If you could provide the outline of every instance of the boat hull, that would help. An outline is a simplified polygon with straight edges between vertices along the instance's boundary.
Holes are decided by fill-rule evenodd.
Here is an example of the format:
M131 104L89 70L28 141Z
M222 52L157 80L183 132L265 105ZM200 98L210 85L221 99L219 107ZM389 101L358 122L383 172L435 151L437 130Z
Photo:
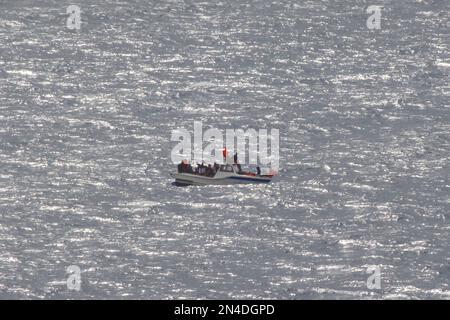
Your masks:
M219 185L242 184L269 183L272 178L271 176L254 176L240 175L236 174L227 176L215 177L210 177L193 174L185 173L178 173L173 175L175 179L175 184L180 185Z

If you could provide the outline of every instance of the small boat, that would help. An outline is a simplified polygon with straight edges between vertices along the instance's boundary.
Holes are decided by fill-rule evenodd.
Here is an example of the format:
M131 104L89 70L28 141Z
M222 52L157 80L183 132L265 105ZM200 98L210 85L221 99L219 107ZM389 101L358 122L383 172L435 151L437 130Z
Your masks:
M274 175L259 175L254 173L242 171L238 171L236 165L225 164L227 165L220 165L219 170L212 176L203 175L196 173L179 173L171 174L175 179L175 184L180 186L195 185L216 185L239 184L269 183L272 179Z

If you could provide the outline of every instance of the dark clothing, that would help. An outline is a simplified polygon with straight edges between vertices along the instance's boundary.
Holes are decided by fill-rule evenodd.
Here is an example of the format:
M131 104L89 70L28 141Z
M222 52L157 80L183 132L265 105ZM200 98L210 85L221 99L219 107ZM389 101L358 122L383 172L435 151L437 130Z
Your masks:
M259 166L255 169L257 170L257 174L260 175L261 175L261 170Z
M192 166L189 164L183 161L177 166L178 172L179 173L193 173Z

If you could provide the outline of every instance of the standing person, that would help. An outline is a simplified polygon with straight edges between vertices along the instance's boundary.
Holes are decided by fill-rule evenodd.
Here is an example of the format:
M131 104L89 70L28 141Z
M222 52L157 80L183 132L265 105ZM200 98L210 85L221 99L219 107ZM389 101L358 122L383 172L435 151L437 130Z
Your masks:
M204 167L203 162L200 164L197 163L198 171L198 172L201 176L204 172Z
M236 165L238 169L238 173L241 173L242 172L242 168L240 164L238 162L238 155L237 151L234 155L234 165Z
M259 166L256 167L257 173L257 175L261 175L261 170Z
M213 169L211 165L212 164L208 164L208 167L206 169L207 176L211 176L209 177L213 176Z

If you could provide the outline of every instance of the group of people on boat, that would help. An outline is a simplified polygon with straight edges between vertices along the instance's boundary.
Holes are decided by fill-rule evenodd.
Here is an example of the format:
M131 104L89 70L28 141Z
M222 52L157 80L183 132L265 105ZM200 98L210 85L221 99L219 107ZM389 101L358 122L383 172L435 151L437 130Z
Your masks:
M214 164L213 165L209 164L207 165L206 166L204 162L200 163L197 163L197 167L193 167L185 160L183 160L178 166L178 173L189 173L203 175L201 176L213 177L219 169L220 165L214 162Z
M194 167L186 160L182 160L180 164L178 164L178 173L186 173L202 175L204 176L213 177L220 168L220 165L215 162L212 166L211 164L205 165L203 161L200 165L199 163ZM236 152L233 157L233 164L237 170L236 170L239 174L244 173L241 166L238 161L238 155ZM226 147L223 151L224 162L227 163L227 157L228 153ZM257 171L256 175L261 175L261 171L259 165L256 169Z
M203 175L213 177L219 169L220 165L215 162L213 165L209 164L205 165L203 161L200 165L198 162L196 167L192 167L187 160L183 160L178 166L178 173L187 173ZM241 166L238 162L238 155L239 154L235 153L233 158L235 166L237 166L238 172L242 172ZM225 164L227 161L228 152L226 148L222 150Z
M195 167L193 167L185 160L183 160L178 166L178 173L186 173L197 174L206 176L213 177L219 169L220 165L216 163L215 162L212 166L211 164L205 165L204 162L203 162Z

